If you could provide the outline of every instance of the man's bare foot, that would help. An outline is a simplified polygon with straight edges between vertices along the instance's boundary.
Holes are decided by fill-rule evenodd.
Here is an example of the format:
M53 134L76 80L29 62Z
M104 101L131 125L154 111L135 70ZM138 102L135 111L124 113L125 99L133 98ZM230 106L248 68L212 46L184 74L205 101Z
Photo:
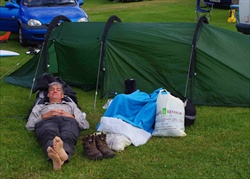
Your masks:
M63 147L63 141L61 140L62 139L56 136L53 141L53 148L56 153L58 153L59 156L62 161L66 161L68 158L68 156L66 152Z
M64 162L62 161L61 160L58 154L58 153L55 152L53 148L49 146L47 149L47 153L48 155L51 159L53 163L53 169L56 170L60 170L62 165L63 165Z

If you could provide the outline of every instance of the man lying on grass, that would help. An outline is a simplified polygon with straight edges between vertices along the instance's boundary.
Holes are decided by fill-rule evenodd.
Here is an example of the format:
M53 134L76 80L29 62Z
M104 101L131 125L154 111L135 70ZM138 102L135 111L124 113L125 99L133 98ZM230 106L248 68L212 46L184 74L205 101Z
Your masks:
M48 95L49 101L44 104L38 104L34 106L30 114L26 127L29 130L35 130L36 136L48 158L52 160L54 170L60 170L63 164L67 161L69 161L75 149L75 146L81 130L89 128L89 124L84 115L74 102L67 102L63 100L64 96L63 85L58 82L54 82L49 85L48 91Z

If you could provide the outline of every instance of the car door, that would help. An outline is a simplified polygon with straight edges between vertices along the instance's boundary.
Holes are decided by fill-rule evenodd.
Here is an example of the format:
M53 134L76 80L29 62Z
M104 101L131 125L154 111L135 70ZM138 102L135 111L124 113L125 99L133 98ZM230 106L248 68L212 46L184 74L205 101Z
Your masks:
M20 6L14 1L13 0L10 2L6 2L5 6L0 6L0 31L5 31L18 32L18 22L19 16L18 14Z

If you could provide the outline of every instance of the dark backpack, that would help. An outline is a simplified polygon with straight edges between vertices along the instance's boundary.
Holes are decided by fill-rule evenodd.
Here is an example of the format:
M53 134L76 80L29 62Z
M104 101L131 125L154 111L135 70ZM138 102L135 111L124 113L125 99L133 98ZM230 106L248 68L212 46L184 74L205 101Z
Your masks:
M184 101L183 99L185 111L185 126L189 126L194 125L196 117L196 109L194 104L192 103L187 99L185 99Z
M48 73L43 73L43 74L39 76L36 80L35 86L34 87L32 91L34 93L44 91L45 96L41 98L45 98L47 97L48 87L50 83L54 82L58 82L62 83L64 90L64 94L72 99L77 105L78 107L78 101L76 96L76 92L72 89L72 87L67 84L59 77L58 76L54 77L52 74ZM38 95L40 95L39 93Z
M180 97L177 95L173 93L170 93L174 96L179 98L183 101L184 105L185 115L185 120L184 125L188 127L192 125L194 125L196 117L196 108L194 104L186 98L182 96L183 97Z

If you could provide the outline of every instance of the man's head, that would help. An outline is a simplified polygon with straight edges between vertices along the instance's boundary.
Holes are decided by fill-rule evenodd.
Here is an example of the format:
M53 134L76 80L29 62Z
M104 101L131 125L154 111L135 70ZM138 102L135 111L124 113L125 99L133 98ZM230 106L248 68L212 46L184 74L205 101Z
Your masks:
M63 85L61 83L57 82L51 82L53 83L49 84L48 95L49 101L52 103L59 103L61 102L63 97L64 97Z

